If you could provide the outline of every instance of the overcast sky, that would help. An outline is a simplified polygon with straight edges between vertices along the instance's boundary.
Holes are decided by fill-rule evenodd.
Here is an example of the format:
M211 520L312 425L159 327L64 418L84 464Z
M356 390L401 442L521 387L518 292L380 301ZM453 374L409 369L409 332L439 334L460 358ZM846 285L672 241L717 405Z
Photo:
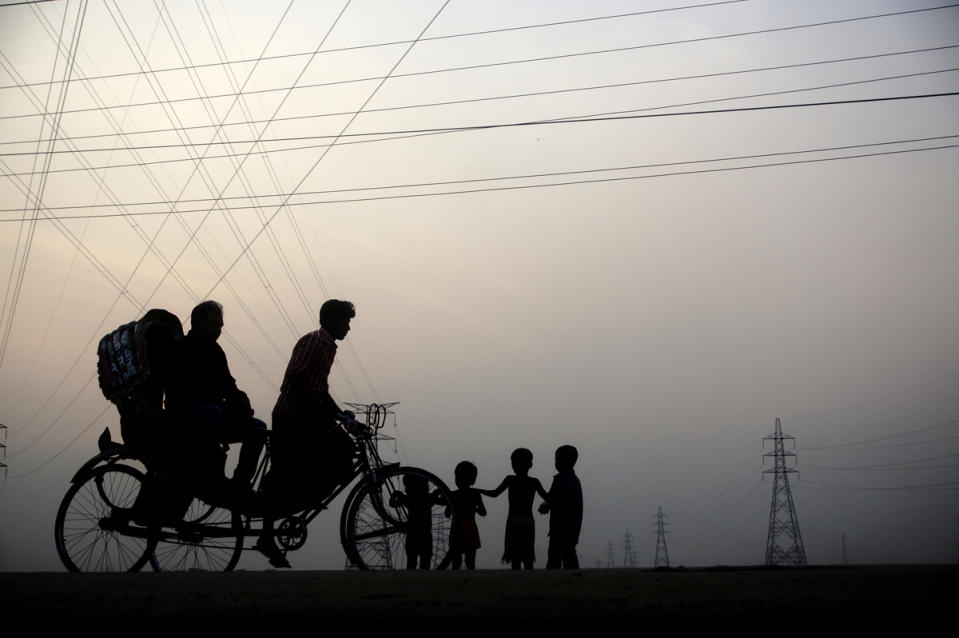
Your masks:
M509 471L509 453L520 445L534 450L533 474L548 484L557 445L576 445L587 510L579 550L583 566L623 562L627 529L640 566L654 561L653 516L660 505L668 516L673 565L760 564L764 557L772 481L763 479L763 440L778 418L797 443L793 495L810 563L839 563L843 533L853 563L959 561L959 150L959 97L930 95L959 91L959 6L935 1L529 1L291 2L60 0L0 8L0 423L6 426L6 475L0 475L0 570L59 570L52 534L56 509L75 469L96 452L96 436L119 419L95 384L95 345L100 336L158 306L187 319L195 302L212 297L225 305L224 351L260 417L268 422L292 345L315 326L319 305L328 297L353 300L358 311L330 382L339 401L400 401L390 458L429 469L450 482L457 461L477 463L480 487L494 487ZM306 547L288 557L297 569L340 569L345 559L335 536L339 504L313 524ZM478 567L500 566L506 497L487 502ZM545 562L546 520L538 517L538 566ZM262 569L265 561L246 553L239 568Z

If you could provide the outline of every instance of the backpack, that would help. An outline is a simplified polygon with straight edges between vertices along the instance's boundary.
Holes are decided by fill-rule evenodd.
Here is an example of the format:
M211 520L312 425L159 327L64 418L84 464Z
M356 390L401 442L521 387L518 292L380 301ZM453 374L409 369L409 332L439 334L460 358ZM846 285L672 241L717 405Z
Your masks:
M162 416L165 365L174 344L183 336L182 325L177 317L165 310L151 309L141 319L120 326L100 340L97 352L97 367L99 384L104 397L116 405L121 417L121 434L127 445L141 442L154 428ZM151 354L156 360L151 362Z
M122 325L103 337L99 342L97 370L100 389L108 400L118 406L136 395L137 391L144 386L150 375L150 370L143 330L139 321L135 321Z

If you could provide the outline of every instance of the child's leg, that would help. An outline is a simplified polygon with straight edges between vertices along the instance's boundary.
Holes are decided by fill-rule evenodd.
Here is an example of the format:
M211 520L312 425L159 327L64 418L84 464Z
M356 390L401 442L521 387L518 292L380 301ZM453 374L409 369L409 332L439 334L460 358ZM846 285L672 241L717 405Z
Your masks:
M525 569L529 570L533 569L533 560L528 558L523 560L523 564Z
M475 570L475 563L476 549L467 550L465 554L465 558L466 568L470 570Z
M415 552L411 552L407 551L407 569L410 570L416 569L417 563L417 555Z
M452 563L452 570L458 570L462 563L462 557L461 552L457 551L453 554Z
M432 555L431 553L423 553L420 557L420 569L430 569L430 566Z
M521 567L521 560L517 558L515 558L511 560L511 569L515 570L519 570Z

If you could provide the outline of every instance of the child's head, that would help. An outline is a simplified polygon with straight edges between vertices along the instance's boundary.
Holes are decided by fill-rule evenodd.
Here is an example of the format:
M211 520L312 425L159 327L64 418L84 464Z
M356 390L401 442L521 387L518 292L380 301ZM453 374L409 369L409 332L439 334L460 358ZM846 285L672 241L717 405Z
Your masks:
M529 449L523 448L518 448L513 451L510 458L512 467L514 472L519 475L525 475L531 469L533 460L533 454Z
M578 451L573 445L562 445L555 451L555 466L558 471L565 471L572 470L578 458Z
M478 473L477 467L472 463L468 461L461 461L455 468L454 473L456 486L460 489L465 489L475 484Z

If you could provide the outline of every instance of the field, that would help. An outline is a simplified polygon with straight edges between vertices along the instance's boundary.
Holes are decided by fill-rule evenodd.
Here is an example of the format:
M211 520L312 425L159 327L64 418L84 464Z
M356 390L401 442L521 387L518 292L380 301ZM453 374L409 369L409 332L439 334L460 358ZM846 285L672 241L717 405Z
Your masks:
M916 629L952 615L959 565L818 567L795 569L727 568L654 570L594 569L566 572L489 570L472 572L262 572L155 574L102 574L0 573L0 596L8 619L25 613L37 623L64 623L149 621L151 628L185 620L239 622L247 626L291 619L366 622L405 622L429 619L468 622L467 628L529 621L574 623L631 619L660 627L719 621L723 625L743 624L754 630L812 628L827 622L877 628L908 621Z

